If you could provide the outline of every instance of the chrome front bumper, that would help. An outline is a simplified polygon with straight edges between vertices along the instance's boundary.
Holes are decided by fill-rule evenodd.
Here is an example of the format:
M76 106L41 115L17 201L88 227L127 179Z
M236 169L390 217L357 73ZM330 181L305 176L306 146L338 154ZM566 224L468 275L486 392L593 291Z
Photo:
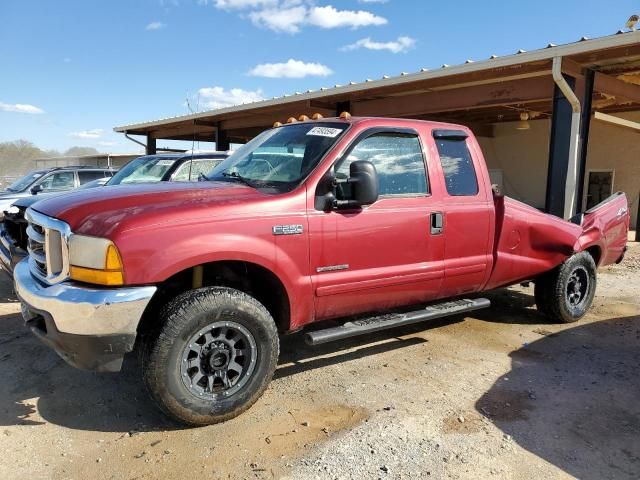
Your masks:
M139 287L98 289L67 281L52 285L46 285L32 276L27 259L16 265L14 272L15 289L22 305L22 313L27 325L36 336L55 351L72 366L79 368L105 372L115 372L121 369L125 354L133 350L137 335L137 328L144 311L156 290L156 287Z
M156 290L155 286L110 288L93 288L68 281L52 285L45 285L33 277L29 269L28 261L24 260L15 267L14 274L15 290L22 303L25 321L29 321L31 316L44 314L50 316L59 332L80 335L100 335L135 334L140 320L144 311Z

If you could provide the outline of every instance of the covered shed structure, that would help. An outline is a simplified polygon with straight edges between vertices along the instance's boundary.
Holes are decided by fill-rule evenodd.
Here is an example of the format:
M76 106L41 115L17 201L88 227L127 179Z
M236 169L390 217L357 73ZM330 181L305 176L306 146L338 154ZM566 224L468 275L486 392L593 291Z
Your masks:
M409 73L295 93L257 102L175 117L116 127L115 132L145 137L146 153L155 153L159 139L215 142L217 150L227 150L231 143L244 143L277 121L285 122L288 117L319 113L329 118L347 110L354 116L400 117L454 122L469 126L479 138L494 182L501 184L506 194L565 219L595 204L612 191L624 190L629 198L634 226L638 215L638 199L640 188L640 32L619 32L614 35L592 39L583 38L573 43L558 46L551 44L541 49L478 61L469 60L463 64Z

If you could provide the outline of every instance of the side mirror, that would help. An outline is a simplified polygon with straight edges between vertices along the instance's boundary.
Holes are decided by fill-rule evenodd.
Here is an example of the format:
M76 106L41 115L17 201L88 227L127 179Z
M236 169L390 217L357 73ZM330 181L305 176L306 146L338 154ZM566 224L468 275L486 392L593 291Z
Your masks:
M43 189L42 185L36 185L32 187L30 191L33 195L37 195L39 193L43 191Z
M352 185L352 193L353 199L359 206L370 205L377 201L379 195L378 186L379 183L376 169L372 162L366 161L353 161L350 166L350 176L347 182Z

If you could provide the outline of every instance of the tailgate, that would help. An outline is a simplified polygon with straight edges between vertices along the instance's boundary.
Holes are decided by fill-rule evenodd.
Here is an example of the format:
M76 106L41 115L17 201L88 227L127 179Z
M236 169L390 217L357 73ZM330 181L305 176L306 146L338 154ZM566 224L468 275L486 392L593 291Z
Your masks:
M602 248L602 254L600 265L606 265L617 262L622 256L627 242L630 222L630 213L626 196L623 192L618 192L584 213L584 219L582 223L583 229L583 233L582 237L594 238L594 234L599 233L600 239L599 243Z

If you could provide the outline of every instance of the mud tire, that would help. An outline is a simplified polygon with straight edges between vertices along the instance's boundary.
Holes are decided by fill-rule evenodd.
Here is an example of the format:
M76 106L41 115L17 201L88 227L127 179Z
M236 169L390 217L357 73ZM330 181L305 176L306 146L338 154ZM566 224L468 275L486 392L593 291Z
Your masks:
M578 321L584 316L592 304L595 295L597 279L596 272L597 268L593 257L587 252L581 252L572 256L559 266L536 280L534 292L536 304L539 311L554 322L571 323Z
M166 415L178 422L193 426L213 424L228 420L242 413L255 403L265 390L272 377L276 367L279 353L279 338L274 320L265 307L254 298L238 290L220 287L208 287L186 292L171 300L160 312L159 319L161 326L157 335L147 339L143 346L142 359L142 370L144 382L151 396ZM183 379L184 373L181 367L188 344L194 336L215 324L227 321L252 337L252 357L255 364L239 390L222 394L212 394L207 398L199 398Z

